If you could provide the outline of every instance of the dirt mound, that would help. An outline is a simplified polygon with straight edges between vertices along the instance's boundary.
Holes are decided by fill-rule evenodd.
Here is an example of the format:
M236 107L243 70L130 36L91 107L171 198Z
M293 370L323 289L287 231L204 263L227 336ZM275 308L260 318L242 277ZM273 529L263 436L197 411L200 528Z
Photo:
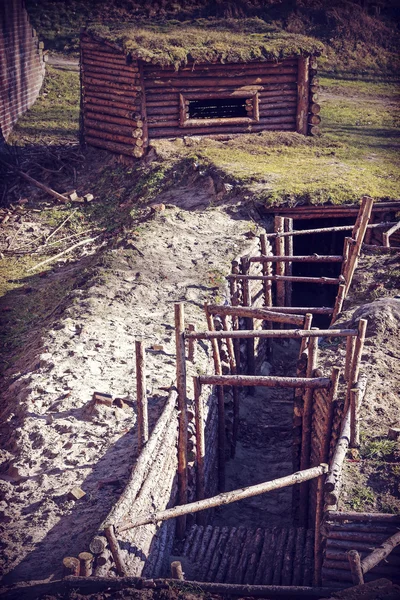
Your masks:
M400 297L381 298L361 306L354 312L351 319L347 324L351 327L355 327L360 319L367 319L368 323L367 330L367 337L376 336L379 340L383 335L394 334L400 331Z

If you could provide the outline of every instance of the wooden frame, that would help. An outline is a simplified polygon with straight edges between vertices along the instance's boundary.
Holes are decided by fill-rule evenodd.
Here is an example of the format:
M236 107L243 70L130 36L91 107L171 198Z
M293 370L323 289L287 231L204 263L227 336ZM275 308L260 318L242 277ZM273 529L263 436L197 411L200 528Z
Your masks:
M258 90L250 89L252 90L237 90L233 92L220 93L216 92L206 93L179 93L179 126L184 128L186 127L213 126L235 124L241 124L245 125L259 122L259 99ZM199 100L203 100L224 99L225 98L243 98L247 100L251 100L252 112L250 117L227 117L204 119L200 118L194 119L188 117L187 109L190 101Z

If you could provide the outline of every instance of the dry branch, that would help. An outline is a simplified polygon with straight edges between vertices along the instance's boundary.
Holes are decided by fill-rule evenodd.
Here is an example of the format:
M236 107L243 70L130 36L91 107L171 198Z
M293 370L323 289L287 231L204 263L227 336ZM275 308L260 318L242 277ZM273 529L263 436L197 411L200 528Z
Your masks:
M94 241L100 237L98 234L97 236L83 240L71 246L65 250L47 259L28 269L28 272L34 270L54 261L75 249L81 246L85 245Z

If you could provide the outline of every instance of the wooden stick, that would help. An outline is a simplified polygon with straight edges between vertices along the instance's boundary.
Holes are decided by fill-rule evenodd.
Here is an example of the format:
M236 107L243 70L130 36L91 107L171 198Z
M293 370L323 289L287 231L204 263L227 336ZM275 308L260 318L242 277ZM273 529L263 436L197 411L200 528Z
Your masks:
M72 575L79 576L80 572L80 562L78 558L72 557L65 557L63 560L63 577L65 577L69 575Z
M350 377L348 383L345 405L345 411L349 405L350 401L350 391L352 387L356 384L358 380L362 354L364 345L367 325L367 319L360 319L358 326L358 334L356 339L351 370Z
M32 267L27 270L29 272L33 270L37 269L47 264L56 260L62 256L81 246L85 245L94 241L100 237L100 235L99 235L83 240L71 246L65 250L39 263Z
M235 279L244 281L248 281L252 280L257 281L268 281L285 282L290 281L295 282L306 283L327 284L336 285L340 284L344 280L341 278L317 277L287 276L283 275L262 276L264 275L246 275L238 274L236 275L228 275L227 278L228 280ZM277 265L284 264L282 263L278 262ZM279 308L283 305L278 305L277 308Z
M346 343L346 354L345 361L344 378L346 382L349 382L351 376L351 372L353 361L354 352L356 340L356 338L352 337L348 337Z
M289 259L293 257L293 240L292 236L285 237L285 258ZM285 291L285 302L287 306L292 306L292 282L287 281ZM293 218L284 218L284 228L285 232L293 232ZM286 263L284 273L285 275L290 277L293 275L292 270L292 261Z
M241 269L244 279L242 279L242 304L246 307L251 307L252 303L249 280L248 281L250 264L246 257L242 257L241 262ZM253 339L246 341L246 348L247 366L248 374L253 375L255 374L255 349L254 340ZM245 324L246 328L253 329L254 323L253 319L250 317L245 317Z
M50 195L64 203L69 203L69 198L59 193L45 185L39 182L27 174L19 170L15 170L18 174L18 175L45 192ZM5 162L4 160L0 162Z
M311 313L306 313L303 326L304 330L311 330L311 327L313 316ZM308 337L302 337L301 342L299 354L299 359L300 359L304 351L305 351L309 341Z
M228 375L207 375L198 377L202 385L239 386L245 386L252 387L254 386L288 388L297 388L295 387L315 389L329 388L331 382L330 378L320 377L311 378L307 377L289 377L267 376Z
M338 389L340 373L340 369L336 366L332 368L331 379L331 384L329 392L328 401L328 408L326 428L326 434L322 454L322 461L329 463L330 445L332 437L332 430L334 419L334 415L335 403Z
M358 409L359 401L359 395L360 391L357 387L350 390L350 411L351 415L350 424L350 448L358 448L360 445L359 413Z
M173 561L171 564L171 575L172 579L177 580L183 581L184 580L184 576L181 562L179 561Z
M197 355L197 345L196 340L192 338L188 340L188 360L193 363L196 359ZM196 332L197 329L195 324L189 323L188 326L188 331L191 332Z
M267 308L272 306L272 282L269 280L264 280L264 304ZM265 234L260 234L260 240L261 252L264 258L267 256L267 243ZM261 261L263 265L263 276L272 276L272 267L270 262L265 262ZM261 258L259 257L252 257L248 260L253 261L253 258Z
M104 532L110 547L111 551L118 575L123 576L127 575L127 572L122 556L118 541L116 537L114 528L112 525L105 528Z
M167 520L183 515L191 514L198 511L224 505L268 492L286 487L321 476L328 471L328 467L325 463L321 465L280 478L252 486L223 493L213 497L203 500L145 515L135 520L127 519L123 520L118 528L119 532L144 525Z
M178 395L179 423L178 456L178 499L180 504L186 504L188 496L187 451L187 443L188 439L187 428L188 424L187 409L186 370L185 347L185 338L184 305L181 303L175 303L175 328L176 350L176 374ZM184 537L186 526L186 517L182 516L177 523L177 535L180 540Z
M84 576L88 577L92 575L93 558L94 558L92 554L88 552L81 552L78 556L80 564L80 570L79 572L80 576Z
M44 242L46 245L48 241L64 226L79 209L77 208L76 208L64 219L62 223L48 235Z
M302 432L301 436L300 467L301 470L308 468L310 463L311 441L312 407L313 391L309 386L305 391L303 399ZM309 500L309 487L307 483L303 483L300 488L299 525L307 528ZM310 339L308 347L308 358L307 363L306 378L312 378L314 371L317 367L318 355L318 338L314 337Z
M232 435L231 454L231 458L234 458L237 440L237 436L239 423L239 393L236 387L233 387L232 393L233 395L233 428ZM237 374L237 367L235 351L233 342L231 339L227 339L226 342L228 353L230 366L230 370L232 374ZM227 317L225 315L221 317L224 331L228 331Z
M195 414L196 440L196 495L198 500L203 500L205 497L205 472L204 468L205 448L204 421L204 416L203 401L201 397L201 386L198 377L193 377L194 392ZM204 525L204 519L200 519L203 515L199 512L198 519L198 525Z
M141 341L135 341L136 363L136 379L137 401L138 436L138 449L140 454L149 437L148 414L146 384L146 375L145 352L144 343Z
M292 256L294 255L280 256L260 256L250 257L250 262L261 263L276 263L280 262L289 263L293 262L306 263L339 263L343 261L343 256L339 255L319 255L315 254L313 255L300 255ZM286 238L287 239L291 239L290 237Z
M348 561L350 566L353 584L356 585L360 585L364 584L364 580L360 556L357 550L350 550L347 554Z
M287 338L320 337L338 337L357 336L357 330L353 329L332 329L322 330L313 329L309 330L301 329L289 329L281 331L273 330L255 330L251 331L247 330L229 331L219 331L193 332L185 334L187 339L191 337L198 339L205 339L209 340L216 339L225 339L229 338L236 339L243 339L260 337L261 338Z
M398 222L386 232L382 234L383 240L383 246L387 248L390 248L390 236L394 233L399 229L400 229L400 222Z
M304 322L304 317L300 315L294 315L272 311L262 308L216 305L208 305L208 309L211 314L229 316L248 317L258 319L267 320L271 322L282 322L302 326Z
M218 464L219 486L219 491L224 491L225 483L225 415L224 392L222 385L217 387L218 409ZM222 368L218 343L218 339L212 339L212 344L214 364L215 373L219 376L222 375ZM210 330L211 331L216 333L212 316L209 312L207 303L205 303L204 307L207 323Z
M334 307L331 321L331 325L334 323L339 313L341 312L346 293L346 286L344 283L339 285L338 292L336 298Z
M354 231L352 236L356 241L348 262L348 267L346 271L346 294L347 294L351 284L354 272L356 268L362 245L372 210L373 202L372 198L366 197L362 199L365 200L362 213L360 217L360 222L359 229L354 236Z
M315 515L315 527L314 550L314 563L313 586L321 586L321 575L323 559L322 537L321 530L323 516L324 502L324 478L323 476L317 479Z
M267 276L272 278L271 281L276 281L276 302L277 306L285 306L285 286L284 282L293 280L291 278L282 280L281 278L285 273L285 268L283 262L276 262L276 276ZM279 235L284 232L284 217L276 216L274 220L274 228L277 235L275 242L275 252L278 258L279 257L285 256L285 242Z
M365 574L369 571L376 566L390 554L394 548L400 545L400 531L399 531L387 539L377 548L373 552L367 556L361 561L361 565L362 573Z
M344 226L340 226L324 228L313 229L305 230L296 230L292 232L286 232L280 233L279 236L282 237L286 237L292 235L297 235L320 234L333 232L344 231L351 231L354 226L350 225L346 225ZM367 229L385 228L397 224L397 222L380 222L382 223L370 224L367 227ZM275 233L267 233L265 238L275 238L278 234L274 232Z
M348 262L352 247L354 245L355 241L350 237L345 237L343 248L343 253L342 262L341 273L345 278L346 276L346 272L348 264Z

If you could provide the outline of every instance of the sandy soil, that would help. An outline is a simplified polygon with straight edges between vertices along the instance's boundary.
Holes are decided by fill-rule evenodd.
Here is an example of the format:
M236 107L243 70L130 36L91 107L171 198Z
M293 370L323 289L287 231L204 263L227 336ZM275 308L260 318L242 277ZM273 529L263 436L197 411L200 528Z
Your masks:
M203 301L215 297L223 299L222 274L228 273L230 260L244 248L249 227L245 210L212 208L213 192L205 185L195 197L188 189L177 190L159 200L167 202L173 197L174 203L146 226L137 245L143 256L131 248L105 249L79 263L55 269L48 275L46 285L51 285L67 271L76 279L75 290L69 295L65 310L49 316L41 333L32 332L17 362L7 374L2 403L1 505L2 550L1 569L7 576L4 581L43 580L59 576L62 558L83 550L121 491L136 456L134 339L143 339L146 345L149 377L147 381L151 422L159 415L166 392L160 388L170 385L174 375L173 302L185 301L187 321L198 322ZM107 393L124 400L123 406L100 407L91 415L86 409L94 391ZM86 494L79 501L69 500L69 492L78 485ZM163 350L153 351L153 344L161 345Z

